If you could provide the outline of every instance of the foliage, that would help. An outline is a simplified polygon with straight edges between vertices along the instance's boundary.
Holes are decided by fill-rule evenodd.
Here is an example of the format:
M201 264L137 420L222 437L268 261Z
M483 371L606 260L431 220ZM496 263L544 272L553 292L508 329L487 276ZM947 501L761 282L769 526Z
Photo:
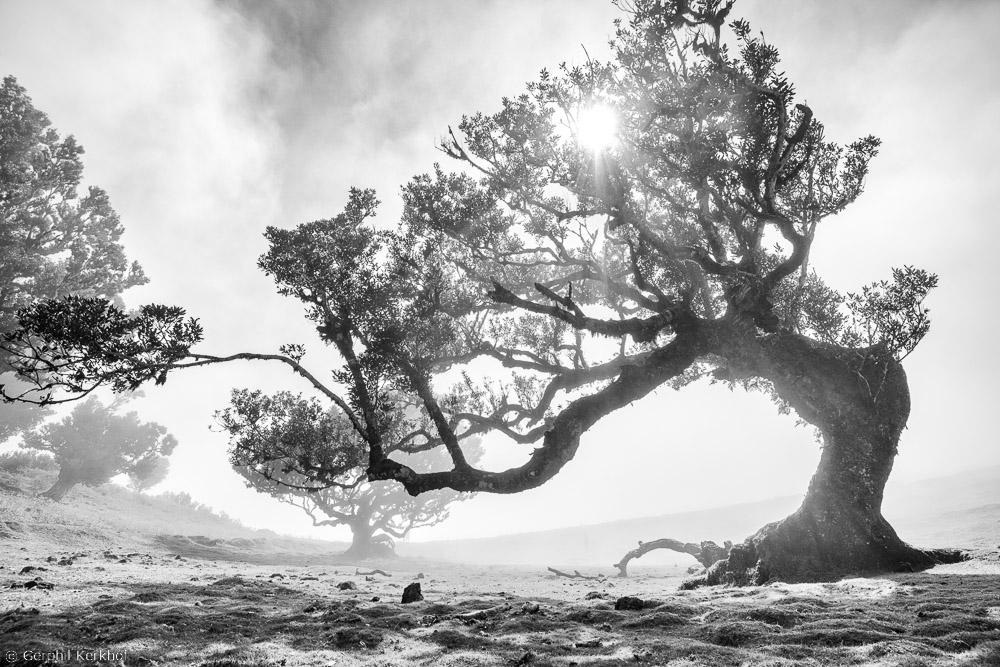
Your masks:
M94 398L90 398L76 406L70 414L60 421L46 424L25 435L23 446L52 454L59 467L60 479L70 483L80 483L95 486L105 483L117 474L133 472L136 468L150 465L149 460L169 456L178 443L162 425L150 422L141 422L134 411L121 415Z
M53 457L47 454L36 451L22 449L18 449L13 451L0 454L0 470L16 474L31 469L51 470L56 468Z
M164 492L157 495L159 497L168 500L182 507L205 513L212 513L211 507L197 501L187 492Z
M128 471L129 485L136 492L143 492L157 485L166 479L170 469L169 460L166 456L148 456L141 459Z
M892 270L892 282L883 280L863 287L860 293L848 293L847 301L851 315L850 326L846 326L842 335L842 344L850 346L882 346L891 351L900 359L907 357L927 333L930 326L928 310L922 303L930 290L937 286L937 276L920 269L907 266Z
M81 188L83 149L72 136L62 137L53 129L46 115L34 107L24 88L8 75L0 86L0 337L17 327L16 311L43 299L52 299L74 294L115 302L124 289L147 282L138 263L128 263L120 242L124 230L106 192L98 187ZM33 426L48 413L30 406L0 405L0 442ZM0 376L0 385L9 393L19 394L25 388L8 373ZM0 359L0 374L9 369L6 359Z
M116 392L133 391L146 381L165 382L165 368L189 355L191 345L201 340L202 329L195 319L186 318L182 308L154 305L143 306L137 312L128 313L104 298L70 296L62 299L42 301L21 310L18 315L21 328L7 336L8 349L21 378L29 380L35 390L43 392L42 404L60 402L52 397L52 392L59 389L85 395L107 381Z
M0 89L0 265L0 332L13 328L15 311L38 299L77 294L113 299L128 287L145 283L146 279L139 265L126 260L120 241L123 231L118 215L111 207L107 193L96 186L80 193L83 149L72 136L62 137L52 128L46 115L34 107L24 88L8 75Z
M448 505L467 496L451 491L443 491L412 497L397 485L384 482L369 483L365 478L367 451L364 443L345 416L322 406L317 400L282 392L268 396L259 391L235 390L229 407L217 413L217 419L230 436L230 460L234 468L247 482L248 486L304 510L317 526L348 525L362 543L369 543L377 532L397 538L405 537L413 528L437 524L448 516ZM413 464L427 471L434 463L445 464L446 457L404 449Z

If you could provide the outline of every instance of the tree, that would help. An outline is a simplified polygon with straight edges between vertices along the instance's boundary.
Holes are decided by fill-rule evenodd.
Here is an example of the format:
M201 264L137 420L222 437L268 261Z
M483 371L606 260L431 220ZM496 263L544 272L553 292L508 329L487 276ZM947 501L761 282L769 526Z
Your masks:
M93 186L81 194L82 160L83 149L72 136L60 137L45 114L34 107L24 88L8 75L0 86L0 336L16 327L16 311L40 299L49 299L75 293L115 300L124 289L147 282L138 263L128 263L120 242L123 229L105 191ZM45 417L46 412L27 405L0 404L0 442L26 430ZM0 385L16 383L4 359L0 359Z
M72 413L59 422L48 423L26 435L23 442L26 447L52 453L59 468L57 480L42 496L59 502L76 484L96 486L106 483L117 474L134 472L152 465L156 459L170 455L177 444L176 439L161 425L150 422L141 422L134 411L120 416L93 397L74 407Z
M316 526L348 526L352 533L352 543L345 555L362 558L393 555L393 538L404 538L415 528L436 525L447 518L450 504L470 496L449 490L441 490L413 497L397 484L389 482L368 482L365 474L366 452L365 443L342 414L320 404L317 400L282 392L269 396L259 391L239 390L233 392L230 406L217 414L219 422L230 435L230 459L234 468L252 488L303 510ZM434 452L400 449L413 466L428 470L445 460Z
M139 493L146 491L164 481L168 475L170 467L169 460L166 456L149 456L141 459L127 472L130 488Z
M938 278L912 266L893 270L892 277L845 296L824 283L807 262L818 224L851 204L860 195L879 140L869 136L846 145L834 143L779 69L779 52L743 20L727 22L731 1L634 0L616 25L610 60L544 72L519 97L505 98L498 113L467 115L441 145L463 170L452 174L439 167L405 185L403 219L394 231L370 224L377 202L372 191L352 190L343 214L287 230L268 228L269 251L259 261L283 294L302 300L322 339L343 357L336 391L304 370L299 353L208 355L195 351L203 332L181 309L154 305L129 315L98 299L64 299L23 310L13 343L28 346L17 362L23 377L51 373L37 388L81 393L103 383L124 390L186 367L245 359L278 360L305 377L341 410L367 446L369 480L397 480L413 495L444 488L495 493L517 493L551 480L575 454L585 431L602 418L665 385L678 388L700 377L763 392L816 428L823 441L822 458L799 511L761 529L708 570L707 583L826 580L849 574L923 568L960 557L956 552L919 550L904 543L881 514L882 495L911 406L902 361L927 333L929 320L923 301ZM479 470L464 457L463 439L491 432L534 446L525 463L503 471ZM417 471L388 452L401 440L448 451L450 468ZM386 416L412 406L422 417L388 429Z

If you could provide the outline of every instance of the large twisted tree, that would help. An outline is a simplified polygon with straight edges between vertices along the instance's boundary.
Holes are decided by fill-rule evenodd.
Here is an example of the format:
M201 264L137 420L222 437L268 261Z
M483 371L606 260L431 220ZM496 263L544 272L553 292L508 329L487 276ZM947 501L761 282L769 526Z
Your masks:
M903 361L928 330L924 298L937 277L909 266L855 294L841 295L807 267L817 225L857 199L880 142L871 136L847 145L835 144L780 71L777 51L740 19L726 24L731 2L635 0L617 23L610 60L545 72L518 97L505 98L498 113L466 116L441 146L461 170L420 175L405 186L403 219L393 231L370 223L377 202L370 191L352 190L344 214L287 230L268 229L269 250L260 263L283 294L302 300L321 337L344 358L331 388L303 368L298 349L272 354L207 355L196 351L202 330L179 309L152 305L130 315L94 299L64 299L23 310L13 343L21 345L20 369L47 402L71 398L104 383L126 390L184 367L241 359L274 359L303 375L340 408L367 447L369 480L397 480L413 495L444 488L509 494L536 487L560 471L595 422L664 385L677 387L704 376L767 393L822 434L823 456L799 511L760 530L709 570L708 582L825 580L849 573L924 568L956 554L918 550L904 543L881 515L882 494L910 408ZM464 456L463 439L494 432L534 447L524 464L501 472L478 469ZM399 439L447 450L450 466L431 472L417 471L390 454ZM398 431L392 415L411 410Z

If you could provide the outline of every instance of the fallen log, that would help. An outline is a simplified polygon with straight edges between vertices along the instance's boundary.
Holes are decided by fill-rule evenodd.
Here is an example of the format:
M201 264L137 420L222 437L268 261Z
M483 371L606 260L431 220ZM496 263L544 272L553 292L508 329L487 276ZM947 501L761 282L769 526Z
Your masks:
M627 577L627 566L630 561L656 549L665 549L688 554L694 557L703 567L707 568L719 560L727 558L733 542L725 541L722 547L711 541L704 541L699 544L691 543L684 543L673 539L665 538L647 542L640 541L638 547L626 553L619 562L613 565L619 570L619 577Z
M607 578L603 575L589 576L581 574L577 569L571 574L552 567L548 567L547 570L558 576L574 579L578 579L599 581Z

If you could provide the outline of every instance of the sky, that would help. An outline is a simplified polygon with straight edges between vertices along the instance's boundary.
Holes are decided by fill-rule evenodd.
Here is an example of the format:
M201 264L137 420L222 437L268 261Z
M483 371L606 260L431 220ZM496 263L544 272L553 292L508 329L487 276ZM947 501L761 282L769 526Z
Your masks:
M410 177L448 159L436 150L437 140L466 113L495 110L502 96L518 94L541 68L603 55L617 9L603 0L376 2L213 2L4 0L0 5L0 75L13 74L62 133L74 134L85 147L85 181L106 188L126 227L125 246L152 280L124 295L129 305L156 302L182 305L206 327L206 352L274 351L283 343L306 343L308 365L324 375L329 359L295 302L276 295L270 280L255 267L266 225L289 226L339 213L349 186L375 187L384 203L380 219L390 220L400 209L398 190ZM890 485L1000 463L993 420L1000 364L992 348L997 326L995 249L999 240L993 189L998 181L1000 74L993 43L1000 25L1000 2L893 2L739 1L733 14L747 18L781 50L785 69L833 139L846 142L871 132L884 140L861 200L819 228L811 263L835 287L848 290L889 275L889 267L912 263L941 275L929 302L934 327L907 363L913 407ZM665 388L602 421L585 435L578 455L559 475L538 489L512 496L480 495L456 507L446 523L414 533L417 540L500 534L684 511L803 492L820 454L812 434L760 396L699 384L677 392ZM134 403L145 418L166 424L179 441L163 490L182 491L251 525L301 535L344 540L347 529L313 529L307 516L245 488L226 460L226 439L212 423L232 387L307 390L285 368L249 363L178 373ZM524 453L504 445L491 450L485 464L509 465Z

